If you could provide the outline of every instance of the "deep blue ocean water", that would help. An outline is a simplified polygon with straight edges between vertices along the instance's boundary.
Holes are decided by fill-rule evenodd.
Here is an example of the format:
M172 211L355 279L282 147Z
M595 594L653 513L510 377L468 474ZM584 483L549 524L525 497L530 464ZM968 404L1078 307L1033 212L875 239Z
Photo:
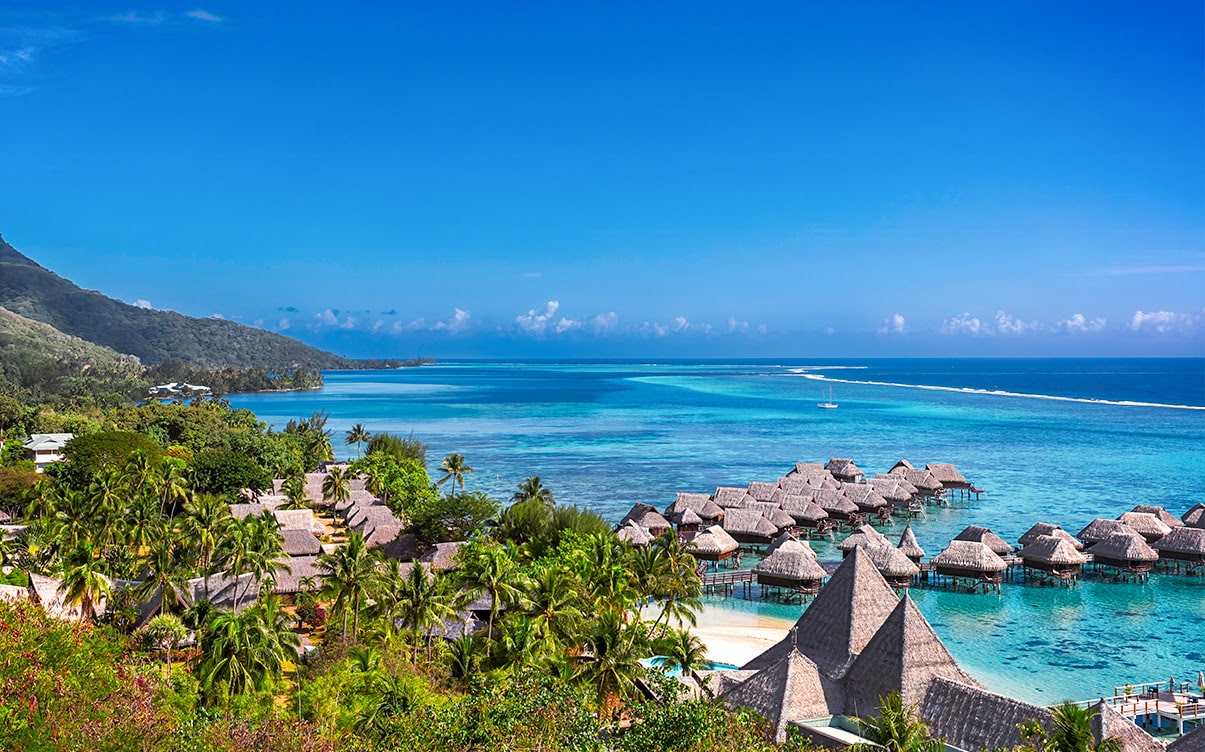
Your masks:
M920 543L933 556L967 524L985 525L1012 542L1036 520L1058 523L1074 534L1095 516L1114 517L1140 503L1161 504L1177 515L1205 497L1205 359L917 360L618 363L455 363L394 371L330 372L320 392L235 395L231 401L279 427L289 419L327 410L337 438L356 422L375 432L413 433L429 444L432 469L447 452L460 451L475 470L467 484L505 499L526 475L539 475L561 503L580 503L616 520L637 500L665 507L678 491L713 491L716 486L777 479L797 461L850 457L867 473L884 472L903 456L915 463L952 462L986 494L978 502L931 510L913 525ZM999 596L920 588L912 595L956 657L988 687L1040 703L1110 694L1113 685L1191 675L1205 668L1205 578L1157 575L1147 584L1114 584L1088 578L1072 589L1007 583ZM715 605L795 619L803 606L723 599ZM814 543L822 559L840 558L830 543ZM832 388L839 410L817 410Z

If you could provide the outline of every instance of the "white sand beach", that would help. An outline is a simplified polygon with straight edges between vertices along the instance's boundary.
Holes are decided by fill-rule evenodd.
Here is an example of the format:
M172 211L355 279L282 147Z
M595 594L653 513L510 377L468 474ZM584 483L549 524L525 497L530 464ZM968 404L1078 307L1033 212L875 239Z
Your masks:
M771 617L709 605L698 615L697 624L691 631L707 646L707 659L741 666L782 639L794 624L792 620Z

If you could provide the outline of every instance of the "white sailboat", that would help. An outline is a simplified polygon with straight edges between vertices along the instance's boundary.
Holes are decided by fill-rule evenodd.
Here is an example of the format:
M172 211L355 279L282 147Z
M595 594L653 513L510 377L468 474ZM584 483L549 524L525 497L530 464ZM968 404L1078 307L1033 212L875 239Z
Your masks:
M834 409L838 408L838 404L833 401L832 387L830 385L830 392L828 400L817 403L817 407L823 409Z

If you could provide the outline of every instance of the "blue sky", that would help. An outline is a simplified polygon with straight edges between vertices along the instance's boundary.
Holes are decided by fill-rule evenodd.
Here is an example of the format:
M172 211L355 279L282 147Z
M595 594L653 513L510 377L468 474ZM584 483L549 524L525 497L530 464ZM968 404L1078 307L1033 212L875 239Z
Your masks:
M197 315L220 315L360 356L510 357L541 356L1203 355L1205 345L1205 15L1199 2L783 3L220 3L202 4L17 3L0 10L0 233L17 248L75 282L125 300Z

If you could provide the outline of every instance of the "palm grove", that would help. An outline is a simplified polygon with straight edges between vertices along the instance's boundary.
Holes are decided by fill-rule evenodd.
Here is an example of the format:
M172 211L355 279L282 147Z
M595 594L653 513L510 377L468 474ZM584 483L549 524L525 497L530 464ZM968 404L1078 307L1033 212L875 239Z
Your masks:
M217 399L187 404L153 403L78 414L22 407L4 412L0 507L25 529L3 543L9 584L27 584L27 574L57 578L64 605L80 613L79 625L56 624L28 602L0 606L3 623L20 625L7 638L23 659L0 670L12 690L0 702L0 738L6 747L59 749L94 737L102 720L115 748L237 748L252 738L263 748L508 748L537 737L545 748L662 748L661 733L679 749L763 746L763 728L754 716L729 714L704 699L648 703L636 682L649 677L638 659L661 653L688 667L702 659L702 647L686 630L701 605L695 559L670 535L641 550L621 542L597 513L557 502L537 477L526 478L505 505L470 487L472 468L459 453L443 459L437 484L426 473L426 448L419 440L353 429L345 438L361 457L324 476L321 502L306 501L302 475L334 457L324 414L290 422L281 432ZM281 533L272 514L231 517L229 505L270 487L273 478L282 478L286 504L328 515L358 477L426 544L465 540L452 567L441 569L387 558L358 535L333 526L335 547L316 561L321 578L291 597L273 595L275 579L288 574ZM65 460L38 477L19 456L17 440L36 430L74 430ZM95 664L76 671L109 679L81 682L71 691L48 692L29 676L54 675L72 661ZM233 604L222 610L209 601L211 583L233 583ZM618 737L608 733L635 716L642 722ZM673 688L652 677L662 700L672 700ZM302 639L321 648L300 659ZM140 712L128 712L129 702L141 692Z

